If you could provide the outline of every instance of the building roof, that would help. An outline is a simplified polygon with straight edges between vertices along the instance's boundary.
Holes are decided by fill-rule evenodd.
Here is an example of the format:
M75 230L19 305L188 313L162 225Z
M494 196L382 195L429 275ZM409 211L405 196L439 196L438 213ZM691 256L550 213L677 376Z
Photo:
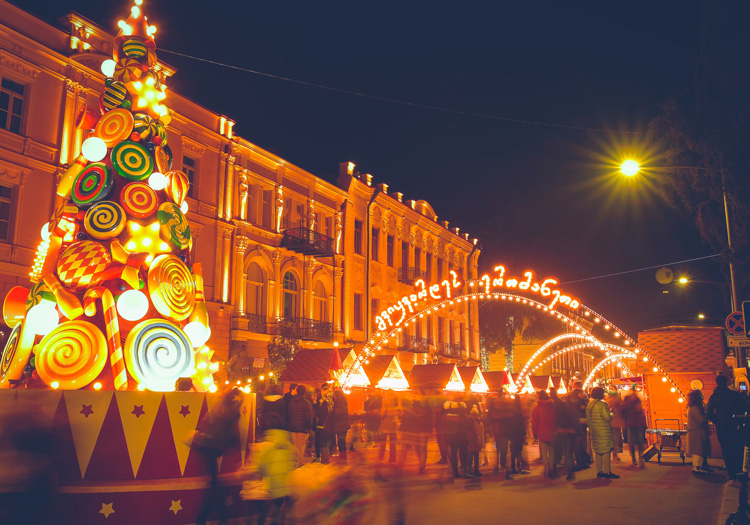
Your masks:
M717 372L726 369L723 327L666 327L638 333L638 343L651 358L669 374L674 373ZM650 371L653 365L637 359L635 374L645 371Z
M461 379L468 388L471 384L473 380L477 370L478 366L466 366L462 367L457 367L458 371L460 375Z
M369 364L363 364L363 369L369 380L371 385L375 386L382 379L395 356L393 355L377 355L369 358Z
M491 392L497 392L502 389L502 387L506 385L511 384L511 379L509 373L505 371L493 371L489 372L483 372L483 376Z
M280 382L288 382L321 383L332 379L330 372L332 370L337 370L336 366L341 364L346 358L351 350L347 348L345 349L323 348L325 349L305 349L299 350L279 378ZM338 361L336 357L335 351L338 355Z
M444 364L434 364L414 365L411 372L408 377L408 381L411 387L417 389L421 388L440 389L444 389L449 382L454 369L456 368L454 364L446 363Z

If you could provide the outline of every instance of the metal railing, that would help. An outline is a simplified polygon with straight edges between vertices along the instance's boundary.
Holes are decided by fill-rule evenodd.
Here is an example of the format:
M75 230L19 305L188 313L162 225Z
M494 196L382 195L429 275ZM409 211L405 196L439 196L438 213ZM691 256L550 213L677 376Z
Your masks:
M438 344L438 350L440 354L446 357L457 358L462 358L464 350L462 345L459 343L454 343L444 342Z
M309 255L323 255L330 256L334 255L335 247L334 239L310 229L302 227L290 228L283 231L282 246Z
M432 339L428 338L424 338L415 336L404 336L404 343L402 346L402 350L409 351L416 353L430 353L430 347L432 344Z
M412 284L418 279L427 277L427 272L418 268L412 267L401 267L399 273L399 282L407 284Z
M304 318L285 318L280 321L278 325L278 330L282 335L304 340L317 341L333 341L333 323Z
M258 314L246 313L245 317L248 321L248 330L255 333L266 334L268 333L267 324L267 319L266 315L262 314Z

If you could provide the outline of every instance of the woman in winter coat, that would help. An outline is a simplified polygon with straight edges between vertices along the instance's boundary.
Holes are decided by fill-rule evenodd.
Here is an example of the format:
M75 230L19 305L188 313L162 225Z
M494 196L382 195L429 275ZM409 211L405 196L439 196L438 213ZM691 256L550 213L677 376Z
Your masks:
M711 445L709 435L708 419L706 413L703 394L700 390L693 390L688 395L687 421L688 441L688 455L692 455L693 471L698 473L711 472L707 462L707 458L711 453Z
M325 427L328 435L335 437L339 452L339 458L342 463L347 463L346 435L350 427L350 422L348 410L348 403L345 395L342 390L336 390L333 394L333 409L326 421Z
M598 478L616 479L621 476L611 473L611 455L613 448L612 428L610 423L613 418L612 414L607 403L603 401L604 395L604 390L600 387L594 387L591 392L591 399L586 408L586 419L591 435L591 444L594 455Z
M554 452L555 431L555 423L554 404L545 390L538 391L538 399L536 407L532 410L531 419L532 431L534 439L538 441L544 470L544 475L554 480L555 475Z
M636 450L638 453L638 461L643 468L645 463L643 456L645 448L645 432L647 427L647 423L644 408L643 410L642 402L635 389L623 400L622 411L627 429L628 445L633 465L637 465L636 458Z

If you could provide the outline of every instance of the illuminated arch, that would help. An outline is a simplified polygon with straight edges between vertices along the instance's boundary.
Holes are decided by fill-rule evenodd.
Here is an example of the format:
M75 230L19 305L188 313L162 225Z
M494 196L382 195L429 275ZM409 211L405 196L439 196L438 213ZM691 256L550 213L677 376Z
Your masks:
M532 355L519 373L519 380L523 378L525 375L529 375L528 370L535 360L548 349L559 342L569 339L584 339L588 341L590 346L597 346L604 350L604 344L594 337L590 335L583 335L579 333L566 333L554 337L545 343L538 349Z
M638 356L633 352L622 352L624 353L614 354L607 356L598 363L592 370L587 378L583 384L583 389L585 390L598 371L606 364L611 361L619 360L625 358L635 358Z
M569 334L571 338L577 336L590 342L599 341L605 351L609 348L617 350L623 346L603 341L602 337L606 336L629 348L605 358L611 360L639 357L654 364L654 372L662 374L662 380L671 384L678 397L677 401L681 403L686 399L676 383L654 359L630 337L603 316L557 289L557 279L546 278L541 285L533 281L534 273L527 270L522 278L504 277L505 267L497 266L495 270L501 270L498 277L492 278L485 274L479 279L456 284L456 274L452 271L455 290L448 289L432 296L425 294L425 290L440 285L417 282L421 287L419 300L415 300L417 294L408 294L395 304L401 315L397 322L380 322L355 361L364 360L382 349L385 344L421 315L430 315L454 304L479 300L493 300L517 302L543 311L556 318L577 332ZM349 384L348 380L352 366L342 376L342 385L346 388ZM584 321L591 324L590 329L580 323Z
M562 348L555 351L551 354L545 358L541 360L534 366L529 370L527 375L532 375L539 368L556 357L563 355L571 351L579 350L585 348L589 348L598 346L598 343L583 343ZM531 362L531 358L527 363L527 366Z

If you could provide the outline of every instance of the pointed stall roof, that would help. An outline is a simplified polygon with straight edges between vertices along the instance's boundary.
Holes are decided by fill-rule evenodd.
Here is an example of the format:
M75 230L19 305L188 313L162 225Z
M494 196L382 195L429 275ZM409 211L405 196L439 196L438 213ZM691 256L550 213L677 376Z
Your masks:
M519 384L519 381L518 381L520 373L514 373L516 374L511 374L514 384L517 393L527 393L531 394L535 393L535 390L527 374L524 379L522 384Z
M286 383L291 382L314 384L320 384L335 378L336 374L343 368L344 364L353 360L353 351L348 348L324 348L320 349L305 349L299 350L281 375L279 380Z
M499 392L501 389L512 390L515 384L510 373L506 371L491 371L489 372L482 372L483 377L488 386L490 392Z
M565 385L565 382L561 376L551 376L551 380L553 387L557 392L558 394L562 395L567 394L567 389Z
M545 391L551 388L554 388L554 386L549 375L539 375L537 376L529 376L529 379L534 390L534 391L545 390Z
M466 389L476 393L485 393L489 391L489 387L485 379L481 370L478 366L468 366L466 367L457 367L458 371Z
M455 364L446 363L444 364L435 364L415 365L408 377L409 384L415 389L440 389L456 391L463 391L464 386Z
M363 369L371 386L375 386L379 388L394 389L400 390L409 388L409 383L395 355L386 355L371 356L368 364L363 365Z

